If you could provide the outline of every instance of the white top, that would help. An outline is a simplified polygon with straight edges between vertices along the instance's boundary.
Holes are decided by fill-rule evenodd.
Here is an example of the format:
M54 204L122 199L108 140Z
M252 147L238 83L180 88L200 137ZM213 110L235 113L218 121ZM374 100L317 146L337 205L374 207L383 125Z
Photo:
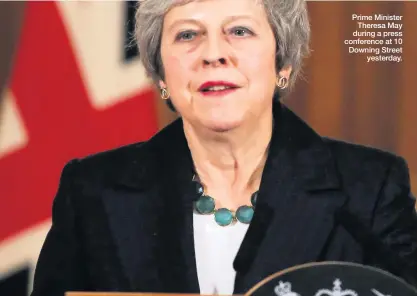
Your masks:
M233 267L233 262L242 242L249 225L238 222L236 224L223 227L217 224L214 219L214 215L201 215L193 213L194 227L194 239L196 258L197 271L200 289L200 294L212 294L231 295L233 294L235 278L236 273Z

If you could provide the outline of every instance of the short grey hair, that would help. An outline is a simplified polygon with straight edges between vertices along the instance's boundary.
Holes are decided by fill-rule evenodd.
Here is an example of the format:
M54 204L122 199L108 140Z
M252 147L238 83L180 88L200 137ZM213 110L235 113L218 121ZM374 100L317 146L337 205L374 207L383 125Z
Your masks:
M303 60L309 53L310 31L310 27L307 9L307 5L305 0L257 0L263 4L276 40L276 61L275 66L277 72L284 67L290 65L292 66L292 72L288 83L288 87L285 91L292 89L295 82L301 71ZM161 39L164 16L173 7L185 4L196 0L139 0L135 18L135 37L139 52L141 61L149 77L157 84L160 79L164 80L165 76L161 56ZM280 98L284 95L284 91L277 89Z

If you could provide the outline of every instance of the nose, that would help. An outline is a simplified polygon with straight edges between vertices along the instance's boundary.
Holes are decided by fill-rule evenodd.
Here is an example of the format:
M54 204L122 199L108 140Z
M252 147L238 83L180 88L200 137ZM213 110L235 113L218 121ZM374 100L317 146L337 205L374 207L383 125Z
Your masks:
M226 59L224 58L217 58L212 60L210 59L204 59L204 65L209 65L211 64L215 66L224 65L226 64Z
M211 36L205 40L204 48L202 54L203 65L206 66L211 65L216 67L226 65L228 64L228 56L226 46L226 41L220 36Z

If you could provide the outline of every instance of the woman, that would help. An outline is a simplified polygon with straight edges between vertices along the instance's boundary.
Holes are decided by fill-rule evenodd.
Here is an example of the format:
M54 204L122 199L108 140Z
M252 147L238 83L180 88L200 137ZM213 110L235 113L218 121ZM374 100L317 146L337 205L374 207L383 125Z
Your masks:
M373 234L413 271L417 270L417 219L409 184L408 170L404 160L388 153L321 137L278 101L294 84L308 50L309 28L305 1L268 0L260 1L249 0L197 1L143 0L137 14L137 38L142 61L148 73L161 89L161 95L182 117L147 141L70 162L64 169L53 209L53 224L42 249L36 272L33 296L61 295L68 290L164 292L219 294L243 293L262 279L275 272L302 263L327 260L346 261L378 266L396 272L381 256L372 256L374 252L337 218L342 208L352 214L358 223Z

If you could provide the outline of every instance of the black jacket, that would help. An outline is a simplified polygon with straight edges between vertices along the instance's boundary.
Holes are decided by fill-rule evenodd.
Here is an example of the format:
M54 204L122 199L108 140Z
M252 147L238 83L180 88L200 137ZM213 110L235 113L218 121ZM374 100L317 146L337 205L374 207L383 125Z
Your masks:
M64 169L53 207L52 226L42 249L36 270L32 296L48 296L63 295L67 290L199 293L193 240L192 207L194 196L191 192L192 160L183 132L182 121L178 119L148 141L97 154L81 160L72 160ZM359 241L337 221L340 208L349 208L363 229L368 229L401 260L405 261L417 279L417 218L414 199L410 192L408 169L404 159L383 151L321 137L285 106L275 102L274 109L275 127L269 153L261 184L255 214L234 263L236 271L235 293L243 293L270 274L298 264L324 260L353 262L378 266L395 273L394 269L385 265L383 258L375 256L372 246Z

